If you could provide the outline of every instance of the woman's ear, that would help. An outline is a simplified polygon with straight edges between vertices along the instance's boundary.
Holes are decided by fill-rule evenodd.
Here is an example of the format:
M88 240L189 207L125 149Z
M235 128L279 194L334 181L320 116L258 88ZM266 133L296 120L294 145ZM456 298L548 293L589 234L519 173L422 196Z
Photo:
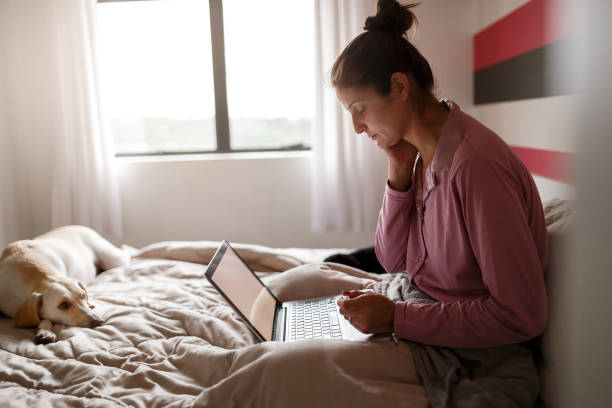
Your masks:
M13 318L13 327L17 328L21 328L37 326L40 322L40 309L42 306L42 302L43 298L41 293L37 292L33 292L20 306Z
M405 73L397 72L391 75L391 89L394 94L402 101L408 100L411 90L410 85L410 81L408 77Z

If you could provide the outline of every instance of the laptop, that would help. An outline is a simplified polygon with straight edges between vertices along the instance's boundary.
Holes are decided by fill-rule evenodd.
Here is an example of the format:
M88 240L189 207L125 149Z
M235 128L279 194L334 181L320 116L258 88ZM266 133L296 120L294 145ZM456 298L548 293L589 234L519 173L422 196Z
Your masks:
M375 336L362 333L350 324L339 312L337 301L340 296L285 302L280 302L269 289L230 245L227 241L223 241L207 267L205 274L208 280L242 317L260 341L277 341L286 342L316 338L361 341L367 340Z

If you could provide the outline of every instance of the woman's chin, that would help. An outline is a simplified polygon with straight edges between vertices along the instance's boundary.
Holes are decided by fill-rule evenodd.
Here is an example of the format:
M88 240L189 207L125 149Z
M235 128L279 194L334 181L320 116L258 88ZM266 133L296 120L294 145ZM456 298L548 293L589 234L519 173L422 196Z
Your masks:
M378 148L383 149L383 150L389 148L390 146L386 139L380 138L381 137L377 134L372 137L369 138L376 144Z
M375 142L378 148L382 149L386 149L390 147L388 143L386 141L376 138L378 139L374 139Z

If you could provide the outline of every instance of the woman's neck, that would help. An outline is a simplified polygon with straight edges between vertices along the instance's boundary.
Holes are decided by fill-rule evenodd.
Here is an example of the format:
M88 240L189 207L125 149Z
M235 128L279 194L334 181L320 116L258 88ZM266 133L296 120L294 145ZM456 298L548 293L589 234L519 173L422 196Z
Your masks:
M422 113L413 112L413 117L416 119L412 121L412 125L404 138L406 140L415 146L419 152L425 168L433 159L440 136L448 115L449 111L445 104L436 100L432 95L426 99Z

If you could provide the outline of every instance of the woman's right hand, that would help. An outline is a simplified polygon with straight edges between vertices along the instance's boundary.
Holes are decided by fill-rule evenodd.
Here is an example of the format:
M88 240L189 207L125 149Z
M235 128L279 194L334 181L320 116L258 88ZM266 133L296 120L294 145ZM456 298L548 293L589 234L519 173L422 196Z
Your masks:
M389 161L388 174L388 183L391 188L398 191L407 191L411 183L414 164L418 151L412 144L402 139L393 146L389 146L383 149Z

